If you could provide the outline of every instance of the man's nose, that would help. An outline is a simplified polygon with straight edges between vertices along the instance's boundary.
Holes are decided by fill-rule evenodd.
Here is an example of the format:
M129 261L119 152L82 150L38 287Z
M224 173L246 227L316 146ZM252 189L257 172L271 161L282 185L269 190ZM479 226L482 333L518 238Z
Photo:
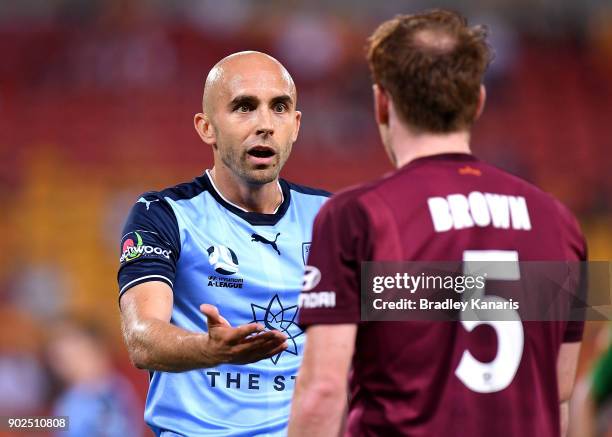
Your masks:
M269 135L273 135L274 129L271 111L266 108L259 111L258 122L256 134L265 136Z

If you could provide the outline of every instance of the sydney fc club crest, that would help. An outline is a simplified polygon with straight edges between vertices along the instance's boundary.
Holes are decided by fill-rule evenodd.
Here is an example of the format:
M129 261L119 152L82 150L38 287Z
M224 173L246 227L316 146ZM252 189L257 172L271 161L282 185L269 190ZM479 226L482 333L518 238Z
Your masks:
M287 335L288 348L271 358L272 363L276 365L283 353L289 353L293 355L298 355L296 338L304 333L295 322L298 309L296 305L284 307L278 295L275 295L269 302L266 307L254 304L251 304L253 319L251 322L257 323L261 323L269 330L277 330Z
M304 265L306 265L309 253L310 252L311 242L303 242L302 245L302 254Z

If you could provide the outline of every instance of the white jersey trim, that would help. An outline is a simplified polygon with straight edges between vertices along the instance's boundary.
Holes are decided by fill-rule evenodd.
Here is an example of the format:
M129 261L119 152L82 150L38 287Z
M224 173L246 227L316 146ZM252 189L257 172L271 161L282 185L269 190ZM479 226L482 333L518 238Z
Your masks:
M164 276L160 275L148 275L133 280L128 283L122 287L119 293L120 295L125 291L131 286L137 282L142 280L156 278L165 280L173 288L173 284L171 280Z
M216 186L208 168L205 172L213 188L220 197L226 202L236 208L244 212L251 212L237 205L225 198L221 192ZM274 210L273 214L277 213L280 207L284 202L284 196L279 182L277 178L277 185L281 195L281 200L279 204L275 210Z

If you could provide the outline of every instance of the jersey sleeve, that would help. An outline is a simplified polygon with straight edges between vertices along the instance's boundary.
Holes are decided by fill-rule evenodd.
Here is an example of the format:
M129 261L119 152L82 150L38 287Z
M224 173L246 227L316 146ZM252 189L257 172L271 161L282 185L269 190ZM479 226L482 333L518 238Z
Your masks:
M321 209L314 222L312 242L307 263L303 289L298 302L300 307L299 322L304 327L314 324L358 323L360 319L360 270L362 261L367 260L368 250L367 216L354 199L332 198Z
M579 282L580 290L575 294L578 301L577 305L582 306L588 301L586 294L588 289L586 264L587 258L587 244L578 222L574 216L561 202L555 201L559 217L566 260L580 262L580 272L581 276ZM582 340L584 328L584 321L568 321L566 327L563 340L565 342L578 342Z
M176 266L180 253L180 238L177 221L171 206L159 195L155 193L147 193L139 198L131 210L124 227L120 245L120 264L118 273L119 297L133 286L150 281L165 281L172 289L176 271Z

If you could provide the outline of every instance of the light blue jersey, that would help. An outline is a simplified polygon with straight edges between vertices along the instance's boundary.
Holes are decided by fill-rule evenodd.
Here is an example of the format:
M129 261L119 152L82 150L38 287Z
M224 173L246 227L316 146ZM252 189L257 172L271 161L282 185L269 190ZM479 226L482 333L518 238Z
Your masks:
M200 303L214 304L233 327L257 321L270 329L280 330L288 336L288 349L269 359L246 365L228 365L177 373L152 371L145 411L145 420L157 435L216 436L280 436L285 434L295 380L300 363L305 335L297 324L297 299L301 288L303 271L309 248L314 217L330 193L299 186L280 179L279 186L283 194L283 201L274 215L246 212L223 198L207 172L191 182L161 191L144 194L133 207L126 224L121 244L121 265L118 276L121 294L138 284L148 281L164 281L173 288L174 300L171 323L190 331L206 332L206 319L199 309Z

